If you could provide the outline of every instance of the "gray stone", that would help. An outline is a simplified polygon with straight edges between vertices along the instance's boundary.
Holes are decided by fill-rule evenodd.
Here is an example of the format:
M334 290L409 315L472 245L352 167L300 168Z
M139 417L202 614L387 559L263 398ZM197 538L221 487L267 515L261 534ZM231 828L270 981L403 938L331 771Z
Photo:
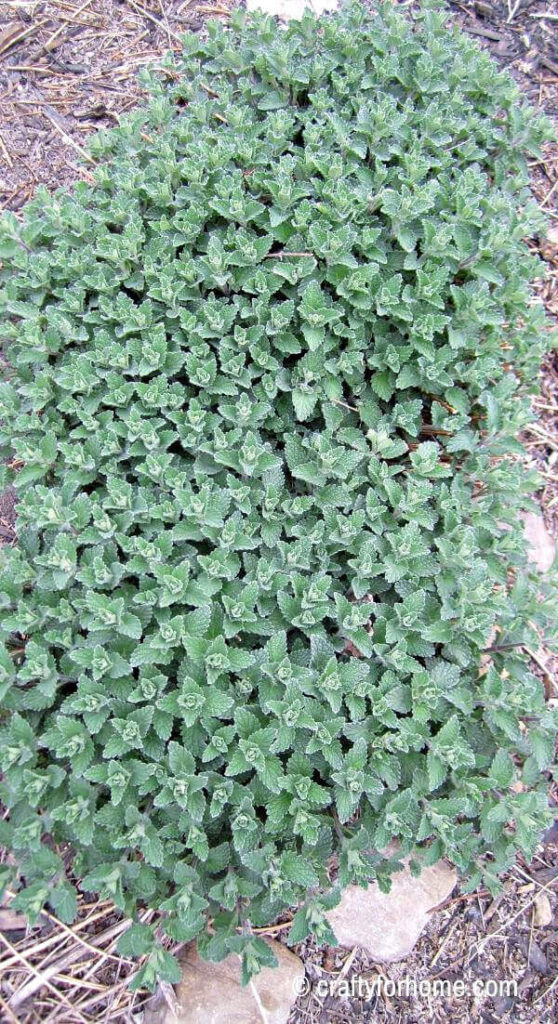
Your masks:
M457 881L457 873L443 861L423 869L419 877L412 876L407 863L404 859L405 869L392 876L392 886L389 894L382 893L376 884L372 883L367 890L352 885L346 889L338 906L328 913L328 920L341 945L348 947L358 946L366 950L375 960L387 963L401 959L410 953L429 920L429 912L450 895Z
M183 957L183 976L174 994L159 992L144 1011L143 1024L286 1024L293 1004L301 990L304 976L303 964L297 956L280 943L268 941L278 960L277 968L264 968L245 988L241 984L240 958L232 954L220 963L210 963L199 958L194 942L188 946Z
M533 512L523 513L524 533L528 548L528 557L541 573L546 573L552 566L556 553L556 546L554 541L547 529L541 514Z

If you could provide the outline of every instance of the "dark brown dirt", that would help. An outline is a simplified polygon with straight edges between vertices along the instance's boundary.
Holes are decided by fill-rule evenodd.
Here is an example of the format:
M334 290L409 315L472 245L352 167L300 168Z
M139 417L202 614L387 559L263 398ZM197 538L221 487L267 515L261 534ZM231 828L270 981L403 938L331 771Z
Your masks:
M180 34L189 29L199 29L206 17L227 17L230 1L161 0L101 0L30 2L0 2L0 205L17 211L42 183L53 188L87 175L87 161L83 157L83 145L88 135L102 127L113 127L122 113L139 102L143 93L136 77L143 66L155 64L168 50L180 50Z

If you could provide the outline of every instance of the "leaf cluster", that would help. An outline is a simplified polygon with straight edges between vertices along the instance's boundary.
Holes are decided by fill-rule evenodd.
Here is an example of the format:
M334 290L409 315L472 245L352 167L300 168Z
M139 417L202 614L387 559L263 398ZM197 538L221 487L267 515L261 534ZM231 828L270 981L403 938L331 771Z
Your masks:
M81 889L111 898L132 917L145 905L163 911L162 931L175 941L198 939L203 955L216 959L240 951L247 977L267 958L267 948L252 930L299 903L290 938L332 939L323 912L347 883L387 882L397 863L379 853L393 839L420 863L448 856L469 882L491 884L519 850L529 857L549 816L543 770L551 762L554 720L523 653L549 620L549 605L525 565L519 517L535 485L518 456L517 433L529 415L528 389L546 345L544 316L529 294L539 265L522 240L541 225L526 186L526 155L538 153L549 127L520 104L512 82L431 4L404 14L388 4L368 13L358 4L318 23L310 14L283 30L264 16L233 15L230 28L209 24L206 36L186 36L183 55L147 77L151 101L93 140L96 184L37 196L20 222L8 214L0 221L1 298L8 367L0 392L3 448L18 495L18 546L3 551L0 671L2 799L10 815L0 823L0 841L15 853L19 905L33 916L47 901L65 921L74 917L77 895L57 850L70 846ZM125 955L149 954L137 984L176 976L176 966L146 925L137 922L121 942ZM336 855L335 885L327 872Z

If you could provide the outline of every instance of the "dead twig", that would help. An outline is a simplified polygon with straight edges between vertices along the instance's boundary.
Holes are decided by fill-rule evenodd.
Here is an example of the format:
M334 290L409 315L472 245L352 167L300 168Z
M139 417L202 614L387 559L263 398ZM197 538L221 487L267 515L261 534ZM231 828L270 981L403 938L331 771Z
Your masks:
M181 36L169 27L164 25L163 23L134 0L129 0L129 2L134 9L142 16L146 18L158 27L160 31L164 33L166 30L168 35L173 37L181 46L183 45Z
M48 40L43 44L39 48L34 56L36 57L43 52L49 52L53 47L53 45L66 28L66 22L62 22L58 29L52 33ZM94 0L85 0L81 7L74 12L71 17L66 20L70 22L79 16Z
M544 199L540 204L540 209L543 209L547 204L551 198L558 187L558 177L557 179Z
M95 165L96 161L70 136L60 124L57 117L56 112L47 105L44 109L44 115L58 132L62 135L66 142L70 145L79 153L82 158Z
M13 162L11 157L8 151L2 136L0 133L0 148L9 167L13 169Z

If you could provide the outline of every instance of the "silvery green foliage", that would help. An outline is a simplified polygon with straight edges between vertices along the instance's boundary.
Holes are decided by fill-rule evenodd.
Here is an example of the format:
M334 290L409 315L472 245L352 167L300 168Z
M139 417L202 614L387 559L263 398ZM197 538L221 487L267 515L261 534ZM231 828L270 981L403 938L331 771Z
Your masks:
M21 223L7 214L1 223L2 297L9 366L1 392L4 449L18 493L18 546L3 551L1 798L10 811L0 834L19 866L2 871L21 890L14 904L35 915L47 901L64 920L72 920L77 896L59 851L73 850L72 871L82 890L108 896L133 917L144 904L163 911L162 932L181 942L197 936L205 957L242 953L246 978L271 954L251 930L299 904L290 939L331 937L322 912L348 882L386 881L395 864L378 853L393 837L420 862L448 856L472 886L492 883L520 849L529 858L548 817L543 770L552 759L553 721L539 682L529 671L522 645L537 646L548 608L526 570L518 515L533 489L514 436L529 415L526 393L548 339L542 311L530 298L529 281L540 271L522 240L540 224L526 189L526 153L538 153L549 127L519 103L516 86L433 7L405 15L388 6L368 15L357 5L318 23L308 16L283 31L263 16L186 37L183 59L150 78L151 102L93 141L97 184L36 196ZM136 983L176 977L177 966L146 925L136 923L120 944L123 954L150 954Z

